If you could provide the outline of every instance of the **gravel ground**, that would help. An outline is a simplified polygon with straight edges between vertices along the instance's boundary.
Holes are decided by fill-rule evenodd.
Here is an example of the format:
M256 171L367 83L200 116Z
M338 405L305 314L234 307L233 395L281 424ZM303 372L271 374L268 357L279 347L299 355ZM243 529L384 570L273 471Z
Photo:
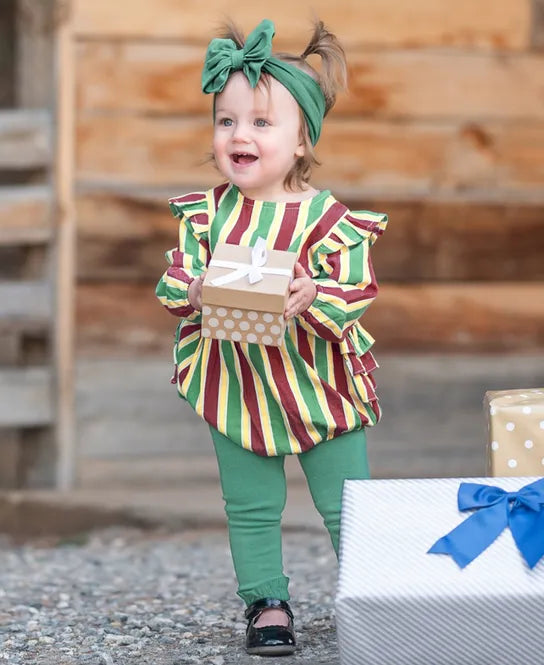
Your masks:
M183 665L187 664L246 665L271 661L257 656L248 656L243 649L245 626L242 603L235 594L235 584L225 532L200 532L176 534L118 528L91 532L74 541L35 541L17 544L5 538L0 541L0 665L81 665ZM292 606L296 620L298 647L296 654L280 659L285 664L338 665L338 659L333 616L333 599L337 572L335 558L326 534L288 533L284 536L285 569L291 580Z

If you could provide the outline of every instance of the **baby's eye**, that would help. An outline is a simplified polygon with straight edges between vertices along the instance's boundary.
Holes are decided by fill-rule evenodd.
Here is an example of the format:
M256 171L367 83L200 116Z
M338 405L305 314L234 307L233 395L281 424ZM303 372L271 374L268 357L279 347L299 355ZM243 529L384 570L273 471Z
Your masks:
M257 118L254 123L257 127L264 127L269 125L268 121L263 118Z
M218 124L222 126L228 127L232 126L233 122L231 118L225 117L226 118L221 118L218 120Z

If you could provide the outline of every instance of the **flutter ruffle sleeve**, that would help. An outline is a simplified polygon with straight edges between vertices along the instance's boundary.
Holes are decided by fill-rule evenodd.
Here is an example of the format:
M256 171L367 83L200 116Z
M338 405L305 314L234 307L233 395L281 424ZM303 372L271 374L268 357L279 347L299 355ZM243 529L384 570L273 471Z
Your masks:
M193 308L188 299L188 288L191 282L205 271L209 260L208 232L211 200L209 192L199 192L169 199L168 203L172 214L179 219L179 234L177 247L166 252L166 258L169 266L160 279L156 288L156 295L163 306L172 314L190 321L199 319L201 312Z
M297 317L297 323L310 333L332 342L344 342L350 330L357 322L377 295L377 284L370 257L370 247L385 230L387 223L387 216L381 213L363 212L347 212L334 226L326 236L312 247L311 264L312 276L317 289L317 295L311 306ZM354 331L350 345L357 346L359 351L371 345L373 340L366 340L361 330Z

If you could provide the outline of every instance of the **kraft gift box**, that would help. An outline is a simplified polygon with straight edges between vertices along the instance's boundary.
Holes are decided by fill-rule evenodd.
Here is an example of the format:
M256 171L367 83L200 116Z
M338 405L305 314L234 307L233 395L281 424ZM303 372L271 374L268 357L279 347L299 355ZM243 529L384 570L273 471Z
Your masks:
M335 601L341 665L535 665L544 662L544 632L541 625L544 612L544 559L530 569L520 553L509 528L505 528L492 544L462 569L449 554L428 554L430 546L475 512L460 512L456 504L460 483L484 483L512 492L539 478L482 478L402 480L349 480L345 482L342 513L339 579Z
M519 476L544 475L544 388L536 388L485 392L484 405L488 428L487 451L487 475L492 476Z
M259 239L254 248L223 243L216 244L202 287L202 319L201 336L206 337L241 342L280 346L284 343L285 320L283 315L289 294L289 287L297 258L296 253L277 250L267 250L263 240Z

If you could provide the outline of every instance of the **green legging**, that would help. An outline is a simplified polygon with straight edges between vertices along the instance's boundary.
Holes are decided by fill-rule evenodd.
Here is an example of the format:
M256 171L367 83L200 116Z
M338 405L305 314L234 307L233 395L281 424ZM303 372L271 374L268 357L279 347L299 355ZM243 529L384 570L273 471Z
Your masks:
M281 538L281 517L286 501L286 484L283 456L263 457L242 448L214 429L210 428L217 457L227 520L231 552L238 585L238 594L247 605L261 598L270 597L289 600L288 579L283 573ZM306 477L314 504L323 518L337 556L339 542L341 502L343 483L345 479L365 479L369 477L365 430L361 430L344 434L330 441L321 443L307 452L297 455Z

